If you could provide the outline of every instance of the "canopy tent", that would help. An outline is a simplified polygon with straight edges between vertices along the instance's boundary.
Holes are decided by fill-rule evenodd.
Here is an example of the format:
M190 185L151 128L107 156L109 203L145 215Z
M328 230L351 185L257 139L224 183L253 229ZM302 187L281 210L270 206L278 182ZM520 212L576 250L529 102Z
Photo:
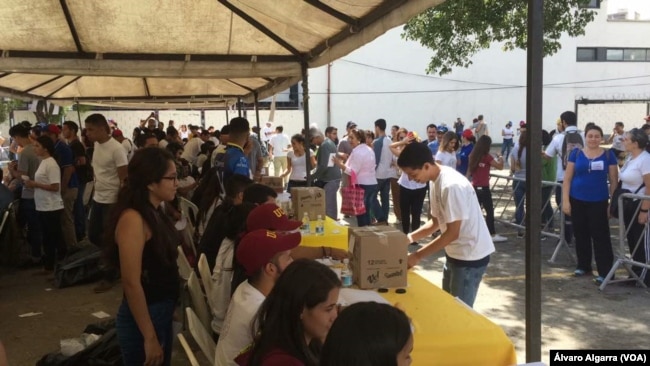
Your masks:
M139 105L150 102L172 105L179 102L231 104L239 98L249 103L282 91L302 79L308 67L318 67L343 56L378 37L385 32L445 0L356 0L352 2L340 0L195 0L191 1L149 0L130 1L124 0L89 1L81 0L5 0L0 8L0 94L26 99L45 99L60 104L78 102L117 106Z

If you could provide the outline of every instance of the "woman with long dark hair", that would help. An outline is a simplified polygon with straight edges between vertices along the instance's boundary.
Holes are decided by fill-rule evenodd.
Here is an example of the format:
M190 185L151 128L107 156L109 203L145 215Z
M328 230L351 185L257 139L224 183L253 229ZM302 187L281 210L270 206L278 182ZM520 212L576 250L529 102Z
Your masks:
M517 145L513 148L511 156L510 171L514 178L520 179L522 180L513 180L513 186L515 201L515 223L519 225L523 225L524 218L524 214L526 187L526 152L527 134L525 130L522 130ZM517 236L521 239L523 236L523 231L519 229Z
M256 336L251 349L235 360L240 365L256 366L260 365L315 366L319 364L320 352L328 332L337 316L337 303L341 282L335 273L326 266L313 260L299 259L291 263L281 274L270 293L263 303L252 323L252 331Z
M401 224L403 233L407 234L420 228L420 220L424 199L426 195L427 187L426 183L420 183L410 180L406 174L402 172L398 180L400 196L399 204L402 216ZM399 157L403 149L410 143L421 143L413 134L409 135L405 128L400 128L397 133L396 138L398 141L391 144L390 149L395 157ZM412 245L418 245L415 241Z
M40 164L34 175L34 180L26 180L24 185L28 188L34 188L34 200L35 206L41 225L43 236L44 255L43 259L44 271L49 272L54 270L55 263L59 260L63 259L67 253L66 244L64 243L61 222L61 217L64 208L62 197L60 192L61 174L61 170L54 157L55 153L54 142L47 136L43 135L36 138L33 143L34 152L41 160Z
M483 135L477 141L469 157L469 163L467 175L470 177L478 198L479 202L485 211L486 215L485 217L489 232L492 236L493 242L502 242L508 240L500 235L496 234L494 223L494 207L490 187L489 176L491 167L498 169L503 169L503 157L499 156L496 160L490 153L490 149L492 140L489 136Z
M412 361L410 356L413 346L413 337L409 319L403 311L391 305L372 302L360 302L352 305L342 311L330 330L321 354L320 366L409 366Z
M307 170L316 166L316 161L314 151L310 152L310 162L307 164L305 140L304 136L300 134L296 134L291 137L291 141L292 151L287 152L287 167L285 172L281 176L284 180L284 177L289 176L287 187L287 192L290 192L293 187L307 187L306 174Z
M176 262L177 250L180 240L171 220L163 211L162 204L174 199L178 183L177 171L173 156L164 149L152 147L137 150L128 166L128 179L126 185L121 189L106 231L107 254L112 264L120 269L124 294L124 298L116 316L116 330L125 365L169 365L173 340L172 321L175 304L178 298L180 281Z

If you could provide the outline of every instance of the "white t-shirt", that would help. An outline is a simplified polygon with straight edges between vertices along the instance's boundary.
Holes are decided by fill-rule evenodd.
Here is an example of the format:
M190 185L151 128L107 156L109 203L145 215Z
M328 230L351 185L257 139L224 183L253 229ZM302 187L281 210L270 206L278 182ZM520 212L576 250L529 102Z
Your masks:
M438 151L435 157L435 160L440 162L440 164L456 169L456 165L457 159L455 153L451 153L446 151L438 150Z
M291 169L292 167L291 173L288 180L302 181L306 181L306 153L299 157L296 157L294 151L288 151L287 158L291 160ZM310 157L315 155L313 151L310 151Z
M213 315L213 319L211 324L212 328L216 333L220 334L222 329L223 322L230 302L231 286L231 282L233 275L233 266L234 242L228 238L224 238L218 252L212 274L213 287L212 296L208 300Z
M444 233L447 229L447 223L461 221L459 237L453 242L445 247L445 251L448 256L455 259L467 261L479 260L494 252L495 248L480 207L474 188L468 180L454 169L446 166L441 166L439 175L435 181L430 182L430 191L431 213L438 221L440 230Z
M514 135L514 133L512 129L510 128L503 128L502 132L503 134L503 139L513 139Z
M95 141L92 163L95 176L94 201L105 204L112 204L116 202L120 186L120 180L117 172L117 168L128 165L128 160L125 150L121 144L111 137L109 140L101 144Z
M127 155L127 160L130 161L133 156L135 152L135 147L131 141L129 139L125 138L121 143L125 150Z
M179 135L181 139L181 140L190 138L189 137L189 130L184 131L180 130L179 131Z
M563 154L562 147L566 131L576 131L578 130L576 126L568 126L564 132L559 134L555 134L551 142L547 147L544 154L552 158L553 157L558 156L558 161L556 165L556 179L559 183L564 181L564 169L562 165L562 160Z
M158 145L159 147L164 149L165 148L166 148L169 143L166 139L163 139L159 141Z
M36 209L38 211L54 211L63 209L63 201L60 193L61 171L56 161L53 157L49 157L43 160L42 160L34 176L34 181L38 183L49 185L59 183L59 191L50 191L39 188L34 188L34 197Z
M266 142L270 140L274 133L274 130L270 127L264 127L262 130L262 132L261 141Z
M380 156L380 160L377 164L376 173L376 179L382 179L397 178L397 170L393 160L394 156L390 149L392 142L387 136L384 136L382 148Z
M621 134L620 135L615 133L612 142L612 148L616 150L622 151L626 150L625 149L623 145L623 140L625 133Z
M622 183L622 188L627 189L632 193L636 192L643 183L643 176L650 173L650 154L644 150L640 155L633 159L632 160L630 155L621 169L619 174L619 178ZM636 194L644 194L645 190L643 188Z
M426 183L419 183L415 181L410 180L406 174L402 172L400 177L398 180L398 184L403 187L411 190L420 189L426 186Z
M237 366L233 359L245 348L252 343L253 339L251 328L251 323L254 317L261 305L264 301L265 297L261 292L245 281L238 286L232 297L220 335L215 354L215 365L224 366Z
M196 137L189 140L184 147L184 150L180 158L187 160L190 164L195 165L200 152L201 146L204 142L200 137Z
M275 135L269 140L269 144L273 146L273 153L272 151L274 157L278 157L287 156L287 151L285 151L290 143L291 143L288 137L284 133L280 133Z

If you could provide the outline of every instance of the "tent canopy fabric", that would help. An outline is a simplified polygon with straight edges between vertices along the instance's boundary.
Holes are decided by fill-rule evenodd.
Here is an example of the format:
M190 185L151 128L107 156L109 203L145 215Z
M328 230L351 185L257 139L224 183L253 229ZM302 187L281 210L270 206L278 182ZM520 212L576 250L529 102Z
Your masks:
M181 1L161 0L110 0L98 1L76 0L4 0L0 12L0 94L27 99L46 99L62 104L74 102L157 103L197 100L204 102L231 102L241 97L249 103L256 95L261 99L283 90L302 79L302 66L319 67L347 54L427 9L439 4L445 0L204 0Z

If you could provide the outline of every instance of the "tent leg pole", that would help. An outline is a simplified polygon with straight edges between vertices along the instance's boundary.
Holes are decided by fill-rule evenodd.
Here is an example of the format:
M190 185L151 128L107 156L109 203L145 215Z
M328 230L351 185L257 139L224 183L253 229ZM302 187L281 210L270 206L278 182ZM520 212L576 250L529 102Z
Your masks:
M302 78L303 100L304 127L306 139L305 153L306 162L310 162L310 149L311 143L309 113L309 93L308 70L308 64L304 59L301 63ZM312 186L311 179L310 169L306 169L306 176L307 186Z

